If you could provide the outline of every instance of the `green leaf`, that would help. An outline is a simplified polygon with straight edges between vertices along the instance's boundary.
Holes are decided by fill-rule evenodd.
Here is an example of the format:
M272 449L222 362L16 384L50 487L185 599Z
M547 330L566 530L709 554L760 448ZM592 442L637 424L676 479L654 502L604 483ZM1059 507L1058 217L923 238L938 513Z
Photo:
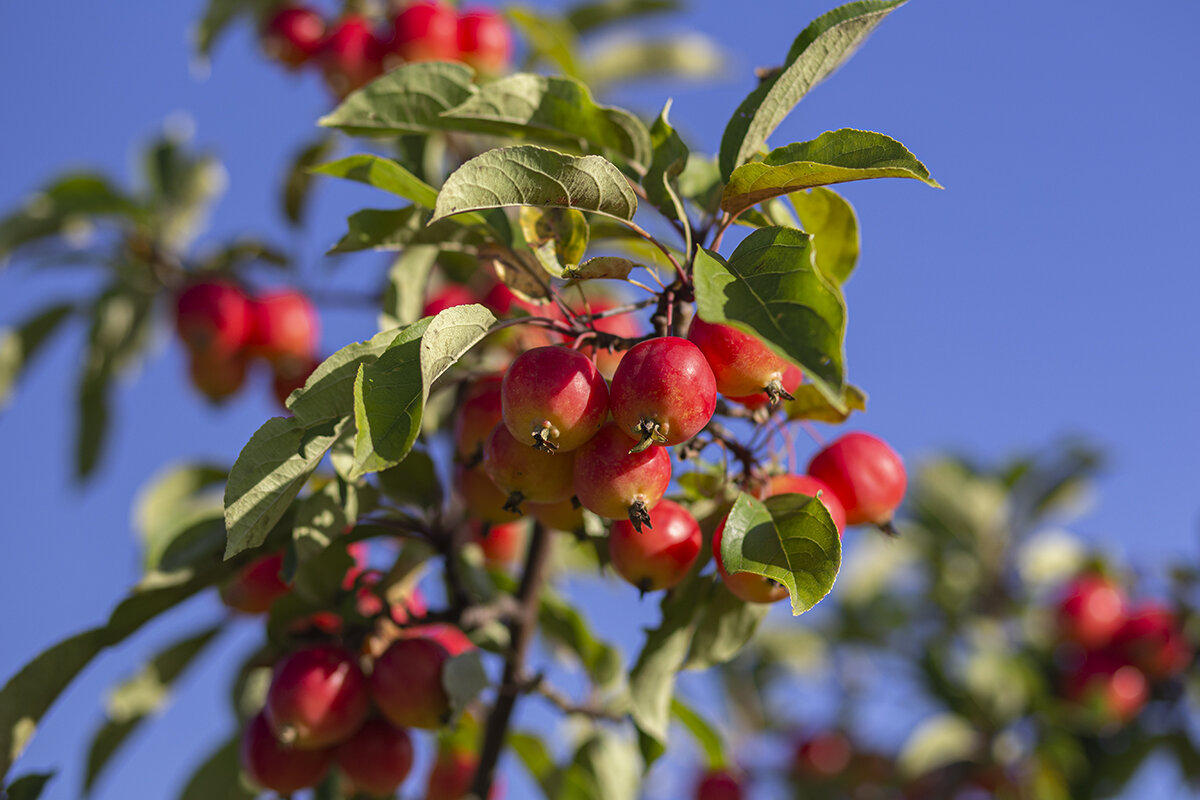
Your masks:
M354 402L357 431L355 442L355 470L359 475L395 466L407 456L420 432L422 415L432 383L486 335L495 318L491 312L478 304L447 308L427 322L423 320L405 329L375 362L360 368L354 387Z
M208 0L204 13L192 33L192 38L197 52L202 56L209 56L218 38L242 15L260 14L272 5L273 0Z
M543 593L539 610L539 631L549 644L570 651L578 658L594 684L599 688L608 688L621 677L622 661L620 652L612 645L596 637L584 617L575 607L553 592L546 589Z
M239 754L241 735L237 733L218 747L205 761L201 763L189 779L178 800L252 800L259 794L246 786L242 779Z
M730 592L722 583L718 583L710 594L700 614L685 666L689 670L704 670L731 660L737 655L754 634L770 609L769 605L745 603Z
M671 709L672 714L689 732L705 756L706 766L709 770L723 769L728 762L723 738L711 724L694 709L676 697L672 702Z
M420 226L421 218L416 207L410 206L398 209L364 209L353 214L347 219L348 231L327 253L333 254L371 250L400 250L412 240Z
M188 152L181 139L168 135L150 145L143 155L144 178L149 190L153 234L164 248L178 252L185 249L199 233L213 203L223 190L226 184L224 169L218 159L211 155Z
M723 183L718 166L713 158L692 154L678 178L678 187L680 195L691 202L706 216L713 216L719 208Z
M423 509L441 507L444 493L437 474L433 460L428 453L415 449L398 465L378 473L380 488L390 499L402 505L414 505Z
M729 324L756 336L777 353L799 366L832 406L842 412L849 406L844 398L844 361L843 346L846 312L841 292L815 268L811 236L788 228L764 228L753 231L735 250L727 263L713 251L699 250L695 262L695 287L699 316L707 322Z
M526 145L491 150L470 160L449 176L438 197L434 220L467 211L523 205L575 208L631 221L637 209L637 199L623 174L612 164L600 156L575 157L540 147Z
M724 131L720 151L721 176L727 180L736 168L750 160L760 149L774 130L803 96L847 60L881 21L893 10L904 4L905 0L860 0L842 6L824 14L804 29L794 41L781 68L757 86L738 107Z
M800 615L813 607L831 590L841 564L840 536L821 500L798 494L777 495L763 502L743 493L737 499L727 518L721 545L721 561L729 573L748 572L769 578L787 587L790 593L793 615Z
M599 279L605 279L626 280L638 264L626 258L611 256L602 256L589 259L578 266L564 270L561 277L571 281L577 281Z
M400 334L400 330L381 331L367 341L350 344L337 351L316 368L300 392L290 397L288 406L297 419L309 427L339 420L354 413L354 397L353 388L359 367L373 362L387 350Z
M843 397L845 404L844 410L840 410L832 405L824 394L812 384L803 384L792 392L794 399L783 403L789 420L810 420L836 424L844 423L853 411L865 412L867 396L861 389L849 384L845 385Z
M817 187L810 190L792 193L788 196L804 228L814 239L816 265L827 277L839 284L846 282L855 267L860 251L860 240L857 217L852 205L834 190L822 187Z
M159 710L168 696L171 686L220 631L220 627L213 627L179 641L153 658L140 672L117 687L109 696L106 722L95 733L89 750L83 789L84 794L89 793L111 759L148 716Z
M622 36L606 43L605 47L595 50L583 68L592 86L598 86L635 80L656 79L695 80L711 78L721 75L726 65L725 54L715 40L698 32L661 36Z
M429 209L433 208L437 198L437 190L414 175L394 160L370 154L359 154L311 168L311 173L331 176L359 182L384 190Z
M636 800L642 783L639 759L630 742L610 731L604 730L596 733L581 745L577 751L572 763L563 773L561 790L556 800Z
M582 142L587 150L603 150L639 164L647 163L650 156L650 136L644 124L635 116L624 109L598 105L585 85L571 78L546 76L520 72L481 86L477 93L458 106L442 114L441 118L457 130L515 138L526 137L556 145L577 146Z
M519 213L519 224L526 242L533 250L539 261L549 274L560 277L567 271L577 266L582 260L589 242L590 230L586 218L582 212L568 208L541 208L530 206L522 206Z
M411 324L420 319L425 303L424 291L440 251L434 245L412 245L404 248L389 268L379 326L383 330Z
M559 770L553 758L543 742L536 734L522 731L512 731L507 738L507 745L522 763L538 785L547 800L556 800L558 792Z
M919 180L936 188L942 188L931 177L926 167L899 142L883 134L846 128L827 132L814 140L791 144L772 151L761 161L746 164L734 170L723 192L721 207L734 216L768 199L819 186L876 178L909 178Z
M349 425L349 417L308 428L295 417L270 419L258 429L242 450L230 473L225 492L225 519L227 531L225 554L227 558L262 545L270 531L281 518L335 441Z
M627 21L644 16L678 10L683 4L677 0L599 0L595 2L580 3L567 10L566 17L568 23L579 33L586 33L614 23Z
M668 101L651 128L653 147L653 156L643 183L649 202L667 217L688 224L688 217L679 196L672 183L685 170L689 157L689 151L670 123L668 117L672 101ZM690 251L690 229L688 229L689 241L685 249Z
M65 233L96 217L137 217L143 211L135 202L110 184L104 176L88 173L78 173L65 176L36 193L17 211L0 219L0 263L17 248L35 241Z
M74 307L69 304L57 304L41 311L12 328L0 328L0 411L10 402L22 370L29 364L56 330L73 314Z
M490 683L480 653L477 649L472 649L455 656L445 663L442 674L442 684L449 697L452 715L456 717L462 714L468 707Z
M313 180L310 170L328 158L336 148L336 139L331 135L322 135L321 137L297 151L291 162L287 172L282 193L282 209L285 219L294 227L299 227L304 223L309 202Z
M422 62L407 65L391 71L349 95L333 112L318 120L321 126L338 128L352 134L389 136L405 133L426 134L451 128L440 115L468 100L477 90L472 81L472 70L461 63L437 62Z
M323 487L312 492L296 504L292 528L292 538L297 562L301 564L325 550L343 531L349 523L337 481L328 481Z
M666 594L662 602L662 618L658 628L647 631L646 641L629 676L631 707L630 714L638 730L641 751L647 769L665 752L676 676L683 666L689 650L703 600L713 588L712 576L690 578Z
M0 796L7 800L38 800L47 785L55 776L56 772L32 773L15 780L0 792Z

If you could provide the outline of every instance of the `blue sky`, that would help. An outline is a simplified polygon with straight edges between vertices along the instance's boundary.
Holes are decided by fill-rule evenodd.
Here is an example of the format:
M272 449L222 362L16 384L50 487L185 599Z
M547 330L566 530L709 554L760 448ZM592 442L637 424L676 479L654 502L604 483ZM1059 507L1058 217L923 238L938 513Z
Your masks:
M945 447L991 459L1046 444L1065 434L1082 433L1103 447L1112 460L1079 533L1145 565L1196 554L1200 421L1188 402L1200 392L1194 187L1199 179L1196 31L1200 4L1171 0L1140 8L1108 0L1088 4L915 0L889 19L853 61L805 100L770 140L778 145L844 126L883 131L908 145L946 188L944 193L902 180L853 185L845 190L858 209L864 237L863 258L849 286L849 377L870 393L870 411L858 424L889 439L910 460ZM129 180L136 148L179 112L194 120L198 145L216 150L229 170L229 189L214 213L209 241L240 232L263 233L299 253L307 286L366 286L381 273L380 259L365 255L331 275L320 254L341 232L347 212L384 201L365 188L324 186L311 212L315 223L302 238L285 230L275 204L278 184L291 151L310 137L329 100L314 76L295 78L262 61L246 29L224 39L207 74L189 60L185 37L202 4L67 1L51 10L41 3L5 3L0 10L0 208L9 208L65 166L90 166ZM187 458L229 461L261 421L275 412L263 381L225 410L211 410L186 386L185 367L164 325L153 358L117 394L113 441L98 478L81 489L69 480L75 375L82 331L57 338L0 419L3 453L0 592L6 606L0 674L7 677L34 652L103 618L138 574L129 505L138 487L164 466ZM696 28L720 39L734 56L727 79L705 87L654 84L613 97L651 115L673 92L673 120L697 150L714 150L726 119L752 85L751 68L776 63L803 25L830 5L767 0L738 4L702 0L656 29ZM152 734L137 737L132 760L112 773L96 795L101 798L165 796L226 729L220 670L254 635L248 628L212 653ZM202 598L87 671L49 716L20 767L67 766L48 798L76 797L86 737L99 718L102 691L156 645L215 615L215 602ZM18 320L37 304L87 289L82 272L0 273L0 325ZM323 309L325 351L373 332L374 316ZM615 613L596 625L631 646L636 633Z

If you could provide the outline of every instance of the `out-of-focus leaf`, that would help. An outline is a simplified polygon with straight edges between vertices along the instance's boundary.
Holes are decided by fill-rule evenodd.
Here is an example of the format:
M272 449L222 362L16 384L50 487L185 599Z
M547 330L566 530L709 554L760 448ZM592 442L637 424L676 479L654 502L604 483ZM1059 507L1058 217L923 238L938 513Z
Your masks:
M541 634L552 644L564 648L577 656L593 682L599 688L609 688L621 675L622 662L620 652L612 645L596 637L583 616L574 606L548 590L543 592L539 612L539 626Z
M442 674L442 684L450 699L452 713L456 716L464 712L468 707L490 683L479 650L472 649L453 657L445 664Z
M21 373L49 339L73 313L74 307L68 304L57 304L41 311L12 328L0 328L0 412L10 402Z
M557 796L559 770L543 741L535 734L523 731L512 731L507 738L507 744L522 763L541 789L543 794L547 800L554 800Z
M69 231L72 227L95 218L138 218L142 210L138 204L112 185L104 176L88 173L78 173L63 177L36 193L18 210L0 220L0 264L16 249L24 245Z
M630 742L607 730L602 730L593 735L577 750L573 762L563 773L559 800L636 800L641 782L641 770L637 753Z
M48 783L57 775L54 771L46 773L30 773L15 780L0 792L0 796L7 800L38 800Z
M727 64L725 55L716 40L697 32L656 37L626 35L611 38L593 53L584 66L585 72L593 86L650 78L684 80L700 80L720 75Z
M683 5L677 0L599 0L595 2L583 2L570 7L566 14L567 21L579 34L587 33L604 26L632 20L644 16L678 10Z
M506 10L506 15L512 22L528 46L528 56L527 65L534 65L541 61L548 62L556 67L555 72L572 78L583 79L576 56L578 45L576 31L562 18L554 15L542 13L535 9L524 6L509 6Z
M916 777L953 763L970 758L978 748L978 733L970 723L960 717L950 714L942 714L930 718L921 723L908 738L897 759L898 768L907 776Z
M426 245L407 246L395 259L388 272L388 281L384 294L383 308L380 317L380 328L384 330L414 323L420 318L425 302L424 294L429 275L437 260L439 252L436 246Z
M182 791L179 800L251 800L259 795L242 781L239 755L240 741L240 734L236 734L231 738L223 743L203 762L197 768L190 778Z
M291 161L286 175L282 193L282 209L284 217L292 227L299 227L304 223L313 185L313 181L310 170L327 159L336 148L336 141L333 136L324 135L299 149Z
M672 716L688 730L706 758L706 767L710 770L724 769L728 761L723 737L701 714L678 698L674 698L671 707Z
M440 507L444 493L438 478L433 460L428 453L415 449L398 465L378 473L379 484L383 492L392 500L403 505L414 505L424 509Z
M719 581L713 588L702 608L685 665L685 669L702 670L729 661L738 654L755 633L770 607L764 604L746 603L735 596Z
M90 792L112 758L147 717L159 710L167 699L172 685L220 631L220 627L213 627L183 639L155 656L140 672L115 688L109 696L106 721L95 733L89 750L83 788L85 795Z

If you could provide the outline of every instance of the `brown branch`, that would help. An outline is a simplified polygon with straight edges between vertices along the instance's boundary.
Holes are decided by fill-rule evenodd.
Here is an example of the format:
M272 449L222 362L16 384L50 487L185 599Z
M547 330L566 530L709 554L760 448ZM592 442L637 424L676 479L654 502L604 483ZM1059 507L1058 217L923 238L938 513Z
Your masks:
M624 721L625 715L621 713L603 708L593 703L576 703L569 697L556 688L548 684L540 678L534 682L531 690L537 693L566 714L585 716L594 719L618 722Z
M478 798L487 798L490 793L497 764L504 745L511 717L520 689L520 681L525 671L525 663L528 650L535 634L540 596L550 549L550 534L544 526L537 522L533 530L520 583L515 598L520 608L519 616L509 624L512 635L513 646L506 658L500 689L487 721L477 769L472 782L471 793Z

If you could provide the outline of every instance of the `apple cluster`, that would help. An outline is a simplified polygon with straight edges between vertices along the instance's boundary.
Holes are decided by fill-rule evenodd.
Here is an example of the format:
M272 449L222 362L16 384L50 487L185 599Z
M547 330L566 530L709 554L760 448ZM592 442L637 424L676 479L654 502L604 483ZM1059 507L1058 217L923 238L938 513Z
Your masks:
M243 768L255 783L283 796L317 784L335 767L355 791L374 796L391 796L407 777L414 762L411 729L438 731L450 718L451 705L442 680L446 661L475 647L459 628L442 623L420 621L428 612L420 593L413 589L391 603L379 590L383 574L365 567L366 551L360 542L347 547L355 562L343 578L342 589L349 602L348 610L316 612L290 623L290 640L303 643L276 660L263 708L244 727L240 752ZM283 580L284 554L278 553L252 561L220 589L222 599L231 609L248 614L264 614L293 589ZM451 740L440 740L426 796L435 800L456 800L466 792L477 761L475 752Z
M671 447L688 443L711 422L719 394L750 407L776 405L800 385L801 372L753 336L730 326L693 319L687 338L672 336L639 337L629 349L590 345L590 352L561 343L546 343L519 351L501 371L475 378L461 395L454 426L455 482L487 559L494 564L512 562L521 547L527 515L556 530L581 530L584 509L611 521L607 545L613 570L644 593L670 588L684 579L700 554L704 538L699 522L684 506L664 497L672 479ZM899 456L882 440L864 433L850 433L829 444L813 458L807 475L776 475L761 482L759 498L795 492L820 498L841 534L846 524L888 525L905 492L906 474ZM755 573L728 573L720 556L725 520L719 522L711 542L719 574L734 594L748 602L773 603L787 596L787 588ZM518 299L499 282L483 294L453 283L431 297L424 310L427 315L461 303L481 302L503 315ZM615 338L634 335L627 313L598 318ZM608 302L591 305L591 315L616 307ZM574 340L586 347L587 337Z
M487 9L474 9L461 14L449 4L421 0L412 3L392 4L386 18L374 19L352 10L336 20L328 20L318 11L308 6L287 4L279 7L264 20L261 31L262 47L271 58L294 70L310 64L319 67L334 95L342 97L366 84L389 69L404 63L427 61L463 61L483 75L499 75L507 69L513 49L512 35L507 22L497 12Z
M273 392L282 406L293 390L301 387L319 362L317 355L319 324L317 312L306 295L294 289L283 289L250 296L234 283L223 280L204 280L190 283L176 298L176 330L190 355L190 373L193 385L213 402L223 401L240 390L245 381L249 364L255 358L261 358L268 364L273 375Z
M1153 693L1154 685L1178 676L1192 661L1194 654L1173 611L1157 601L1146 601L1133 606L1118 582L1098 573L1087 573L1077 577L1066 586L1057 607L1057 625L1061 640L1068 643L1061 654L1061 689L1067 699L1097 714L1103 721L1126 722L1137 716Z

